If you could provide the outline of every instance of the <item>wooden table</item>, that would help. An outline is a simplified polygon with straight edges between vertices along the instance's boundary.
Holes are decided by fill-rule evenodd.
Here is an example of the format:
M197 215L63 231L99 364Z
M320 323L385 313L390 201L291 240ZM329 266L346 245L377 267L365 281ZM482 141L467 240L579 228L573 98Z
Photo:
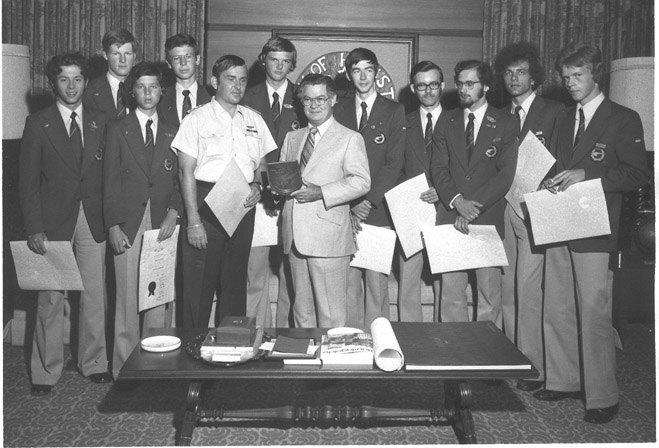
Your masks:
M183 424L177 445L189 445L196 425L202 420L232 418L255 421L271 420L286 421L304 425L311 425L323 423L353 425L364 421L373 422L379 419L424 420L431 424L444 423L451 424L460 443L476 443L475 429L470 407L472 399L471 389L467 380L474 379L538 378L538 370L480 370L458 371L409 371L385 372L374 367L368 370L326 370L322 366L284 367L283 362L261 359L230 367L217 367L198 360L186 350L199 335L208 333L208 329L151 329L146 336L161 335L175 335L182 340L181 348L168 352L159 353L147 352L138 346L121 369L118 380L190 379ZM444 404L430 409L392 409L367 406L330 406L302 407L284 406L276 408L245 410L233 410L222 407L209 409L202 407L204 384L228 379L271 380L275 379L326 380L350 379L383 380L401 379L434 380L442 381L444 385ZM325 329L266 329L265 334L320 339ZM441 335L456 328L455 324L425 324ZM459 324L461 332L460 339L469 338L471 325L479 323L466 322ZM405 337L410 337L410 323L391 323L395 333L397 326L406 326ZM503 351L517 351L516 347L506 341L501 343ZM399 340L401 348L411 341ZM478 343L473 336L471 343Z

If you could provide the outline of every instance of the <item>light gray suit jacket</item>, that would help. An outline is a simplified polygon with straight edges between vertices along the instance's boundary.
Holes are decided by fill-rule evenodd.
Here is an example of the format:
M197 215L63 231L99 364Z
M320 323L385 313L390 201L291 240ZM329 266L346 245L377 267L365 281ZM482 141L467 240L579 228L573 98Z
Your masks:
M289 254L294 240L296 249L303 255L317 257L338 257L350 255L356 252L349 214L350 210L349 202L366 194L370 188L370 175L364 140L360 134L341 125L331 117L332 123L320 140L316 143L314 151L302 173L302 179L305 184L313 184L321 187L323 199L307 203L297 203L292 197L286 200L282 214L282 230L284 253ZM306 140L307 127L287 134L281 150L280 161L299 160Z

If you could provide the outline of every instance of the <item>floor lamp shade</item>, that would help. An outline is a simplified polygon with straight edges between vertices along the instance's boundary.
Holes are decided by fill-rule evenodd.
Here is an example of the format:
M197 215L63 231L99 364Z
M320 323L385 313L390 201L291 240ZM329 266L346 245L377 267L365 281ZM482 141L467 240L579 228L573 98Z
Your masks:
M647 151L653 151L654 137L654 57L635 57L615 60L611 62L609 96L611 100L630 108L639 113L643 124L645 142Z
M3 139L21 139L26 119L29 113L28 103L31 87L30 68L29 47L24 45L6 44L2 43L2 95Z

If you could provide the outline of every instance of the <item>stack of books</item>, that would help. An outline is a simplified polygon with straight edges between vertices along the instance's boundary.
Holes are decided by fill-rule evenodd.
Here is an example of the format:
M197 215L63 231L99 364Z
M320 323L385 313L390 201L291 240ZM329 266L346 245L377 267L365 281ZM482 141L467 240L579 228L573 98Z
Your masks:
M200 356L207 361L227 363L241 362L252 358L258 349L262 338L262 329L256 329L255 317L237 316L228 316L223 319L218 327L209 331L200 348Z
M302 365L307 366L321 365L320 354L320 348L315 339L301 338L296 338L284 336L278 336L274 341L274 345L272 350L267 356L268 359L281 359L286 366Z

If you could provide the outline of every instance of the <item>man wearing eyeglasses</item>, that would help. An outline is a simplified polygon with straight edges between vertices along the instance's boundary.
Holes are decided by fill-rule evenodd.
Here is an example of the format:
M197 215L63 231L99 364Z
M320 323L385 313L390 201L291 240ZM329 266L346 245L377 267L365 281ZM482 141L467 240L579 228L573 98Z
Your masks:
M518 390L531 391L541 388L544 378L542 333L542 289L544 258L544 248L533 245L530 221L523 215L519 216L513 207L507 203L504 216L505 224L504 246L509 265L503 267L502 286L502 301L503 323L505 333L532 362L540 372L539 380L518 380L517 385ZM563 108L562 104L555 101L545 99L536 94L536 90L544 81L544 72L537 47L531 43L521 42L510 44L501 49L495 60L494 66L497 74L511 98L511 105L506 109L519 123L519 141L523 140L530 130L548 149L557 116Z
M280 161L299 161L302 175L303 187L286 198L282 214L283 253L288 254L296 297L293 306L295 326L308 328L345 326L347 317L347 293L350 256L356 252L356 244L353 236L350 213L350 201L364 196L370 189L369 167L363 136L341 125L332 116L336 98L336 90L333 80L325 75L309 74L302 80L298 93L310 126L288 133L281 150Z
M168 122L178 127L182 119L195 107L208 103L212 99L205 87L198 84L197 73L200 63L199 47L195 39L187 34L180 33L167 38L165 45L165 52L167 64L172 70L176 79L175 85L165 89L158 107L158 114Z
M412 68L410 75L410 88L420 102L420 109L406 115L406 133L405 159L401 181L407 180L422 174L427 176L430 188L421 194L419 199L427 203L436 204L439 198L430 178L430 163L433 131L439 117L442 113L440 98L445 85L442 70L434 63L430 61L421 61ZM419 322L423 321L421 299L421 277L424 265L424 258L423 251L412 255L407 259L401 249L399 260L399 270L400 276L398 294L399 320L405 321ZM437 281L434 287L437 303L439 289L439 285Z
M491 87L494 77L490 65L478 60L465 60L458 63L455 68L455 82L459 95L461 107L440 116L435 133L437 147L433 152L431 160L431 173L434 184L442 204L438 207L437 224L453 224L458 231L468 235L470 224L485 225L494 225L502 239L504 235L504 223L505 195L512 183L516 166L517 152L516 139L518 132L517 124L507 112L496 109L489 105L485 96ZM477 283L477 321L489 320L502 328L501 295L501 267L496 267L474 269ZM468 282L468 271L442 273L440 312L442 322L469 321L466 289Z

